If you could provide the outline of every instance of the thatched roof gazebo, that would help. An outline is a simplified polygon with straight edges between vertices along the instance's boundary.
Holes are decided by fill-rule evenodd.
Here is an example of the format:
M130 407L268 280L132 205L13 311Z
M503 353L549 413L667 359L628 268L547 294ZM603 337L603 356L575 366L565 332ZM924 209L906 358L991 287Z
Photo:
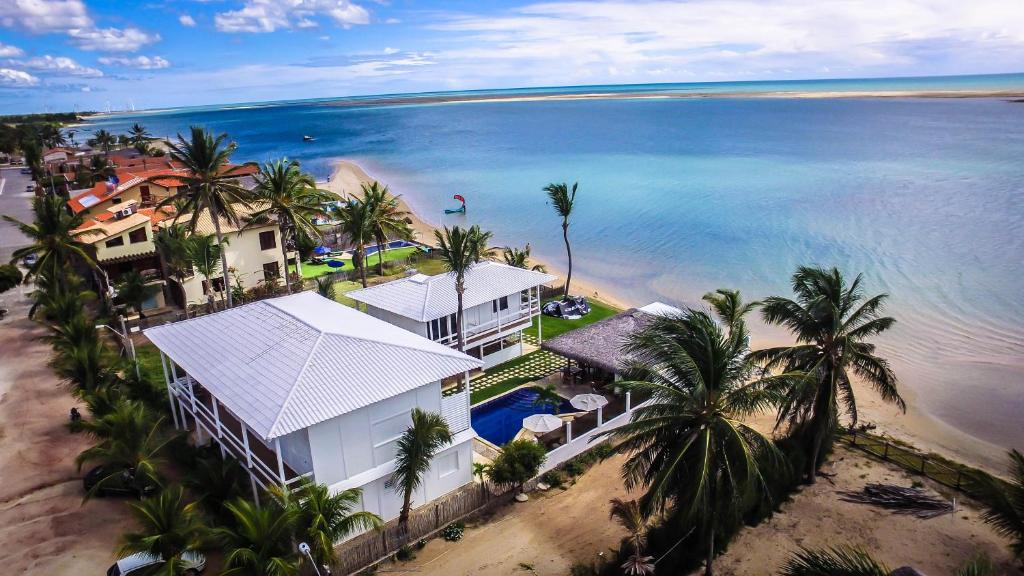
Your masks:
M562 334L544 341L541 348L577 362L580 366L592 366L610 374L617 374L622 368L626 359L622 349L629 336L650 324L659 315L635 308L631 308L619 314Z

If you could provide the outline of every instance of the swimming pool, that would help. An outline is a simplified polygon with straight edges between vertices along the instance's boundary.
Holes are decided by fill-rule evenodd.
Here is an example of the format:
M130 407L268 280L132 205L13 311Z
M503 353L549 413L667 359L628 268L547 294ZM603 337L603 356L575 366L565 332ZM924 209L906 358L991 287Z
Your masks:
M386 249L390 250L393 249L411 247L419 247L420 245L416 243L404 240L397 240L386 243ZM368 256L377 252L380 248L376 245L366 247L366 255Z
M549 407L538 407L533 404L538 396L537 391L530 388L522 388L481 404L471 409L471 420L473 429L483 438L495 445L500 446L512 440L522 428L522 420L526 417L534 414L547 413L554 413ZM564 400L560 406L560 414L575 411L568 400Z

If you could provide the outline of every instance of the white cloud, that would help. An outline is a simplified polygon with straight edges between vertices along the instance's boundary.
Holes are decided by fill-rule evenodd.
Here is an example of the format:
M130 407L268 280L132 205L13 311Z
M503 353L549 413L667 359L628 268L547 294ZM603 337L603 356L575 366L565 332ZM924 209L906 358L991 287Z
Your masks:
M137 28L128 28L121 29L113 28L100 29L96 28L88 29L74 29L67 31L78 47L84 50L91 50L109 52L134 52L145 46L159 41L161 37L157 34L149 34Z
M383 50L383 54L387 55L391 55L399 52L400 50L397 48L389 47L385 47Z
M23 29L33 33L63 32L71 28L85 28L94 25L92 21L82 0L3 0L0 15L0 24L6 27Z
M187 14L183 14L178 17L179 22L182 26L189 27L196 27L196 22L192 16Z
M18 47L0 42L0 57L15 57L23 55L24 51Z
M101 57L97 60L102 64L110 66L118 66L129 67L146 70L163 69L170 67L170 62L159 56L149 57L141 55L134 57Z
M9 87L29 87L39 85L40 79L24 71L6 68L0 68L0 86Z
M368 24L370 20L369 14L364 8L349 0L248 0L241 9L215 14L215 25L219 31L233 33L265 33L281 29L314 27L318 25L314 18L318 16L326 16L342 27L347 28L353 25Z
M46 55L21 61L13 60L8 63L21 67L57 75L66 75L84 77L102 77L103 73L100 70L82 65L70 58L57 56Z

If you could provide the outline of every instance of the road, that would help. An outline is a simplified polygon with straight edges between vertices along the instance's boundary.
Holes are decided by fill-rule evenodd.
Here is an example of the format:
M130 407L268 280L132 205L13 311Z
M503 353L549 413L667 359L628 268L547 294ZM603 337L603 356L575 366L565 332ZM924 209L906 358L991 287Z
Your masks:
M0 168L0 215L8 215L25 222L31 222L33 218L31 204L34 194L26 190L31 181L31 176L20 174L20 167L12 168ZM0 219L0 264L9 263L13 251L29 244L28 239L12 224ZM28 301L27 296L32 287L20 286L0 295L0 299L10 312L4 319L0 320L0 328L13 321L13 317L22 316L27 312ZM7 359L6 351L0 351L0 358Z

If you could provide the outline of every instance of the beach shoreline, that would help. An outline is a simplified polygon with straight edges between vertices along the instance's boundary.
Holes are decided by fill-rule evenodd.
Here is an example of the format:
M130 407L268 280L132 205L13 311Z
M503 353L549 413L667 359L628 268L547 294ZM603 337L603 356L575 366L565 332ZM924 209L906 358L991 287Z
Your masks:
M876 432L910 444L923 451L937 453L952 460L998 473L1004 472L1007 449L985 441L956 428L925 412L915 400L913 391L904 385L902 392L909 406L905 415L896 407L882 402L872 390L858 385L858 406L861 422L877 425ZM362 183L376 180L359 163L348 159L339 159L332 163L334 167L329 181L319 183L324 188L343 196L358 196ZM585 280L574 278L572 282L572 292L602 301L621 309L642 306L647 302L633 302L615 295L609 287ZM433 234L436 227L414 211L404 197L399 197L399 206L409 213L416 239L433 245ZM788 342L775 338L767 338L763 336L752 338L753 348L781 345ZM565 270L555 263L531 257L532 263L544 265L550 273L564 278ZM755 423L759 428L771 430L775 420L767 414L756 419Z

